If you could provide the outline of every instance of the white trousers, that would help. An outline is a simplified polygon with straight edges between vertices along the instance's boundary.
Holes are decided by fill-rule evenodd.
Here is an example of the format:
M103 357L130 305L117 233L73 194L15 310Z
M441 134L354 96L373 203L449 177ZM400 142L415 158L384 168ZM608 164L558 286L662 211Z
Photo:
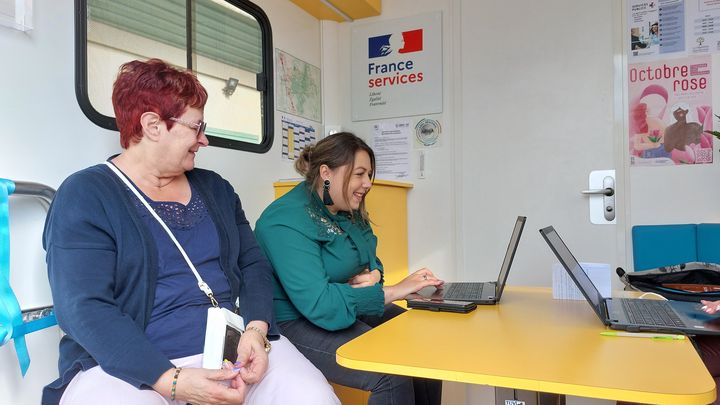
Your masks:
M302 355L285 337L281 336L279 340L272 342L272 349L269 355L269 366L261 382L250 387L245 398L244 405L285 405L289 404L306 405L337 405L341 404L323 374ZM105 373L99 365L86 371L82 371L73 378L61 398L60 405L93 405L97 404L112 405L181 405L185 402L172 401L153 390L140 390L124 381ZM171 360L176 367L202 367L202 354Z

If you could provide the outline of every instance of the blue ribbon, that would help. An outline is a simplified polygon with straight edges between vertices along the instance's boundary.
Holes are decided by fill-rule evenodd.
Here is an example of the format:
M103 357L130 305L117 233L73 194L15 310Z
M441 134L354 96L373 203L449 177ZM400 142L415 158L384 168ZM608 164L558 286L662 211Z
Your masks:
M27 323L23 322L22 314L19 303L10 285L10 246L9 223L9 209L8 198L15 190L15 184L10 180L0 178L0 347L13 338L16 353L23 377L25 376L29 367L30 359L25 338L26 334L57 324L54 314Z

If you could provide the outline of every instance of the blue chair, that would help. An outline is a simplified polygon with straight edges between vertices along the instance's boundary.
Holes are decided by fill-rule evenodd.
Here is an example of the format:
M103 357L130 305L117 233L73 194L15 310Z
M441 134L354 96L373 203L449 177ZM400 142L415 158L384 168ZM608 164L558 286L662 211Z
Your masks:
M634 264L634 270L638 271L689 262L698 261L698 236L696 224L674 224L672 225L637 225L632 228L632 233ZM720 241L720 224L702 224L706 225L712 225L712 229L705 229L707 233L713 232L716 241ZM703 242L704 251L710 251L710 247ZM720 258L720 253L714 251L712 255ZM720 245L715 244L715 251ZM711 244L710 237L707 244ZM711 261L720 262L716 259ZM706 254L710 257L710 253Z
M716 263L720 263L720 224L710 223L697 224L697 260L703 262Z

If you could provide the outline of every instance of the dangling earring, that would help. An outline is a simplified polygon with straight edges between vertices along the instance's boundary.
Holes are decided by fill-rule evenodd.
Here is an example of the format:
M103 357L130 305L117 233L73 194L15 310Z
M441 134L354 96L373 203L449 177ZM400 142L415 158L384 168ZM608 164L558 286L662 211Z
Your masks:
M324 205L331 206L329 205L334 205L334 202L331 197L329 192L330 184L330 180L326 179L323 183L323 201Z

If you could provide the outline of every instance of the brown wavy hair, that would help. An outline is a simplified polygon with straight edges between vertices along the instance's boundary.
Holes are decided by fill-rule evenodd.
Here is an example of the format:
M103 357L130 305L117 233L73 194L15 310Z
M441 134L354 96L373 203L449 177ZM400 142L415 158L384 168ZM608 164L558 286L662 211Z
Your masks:
M339 167L347 165L352 169L354 165L356 152L362 150L368 153L371 163L371 183L374 179L376 164L373 150L359 137L349 132L341 132L330 135L313 145L306 146L295 163L295 170L303 176L311 192L316 190L322 180L319 173L321 165L326 165L333 170ZM347 191L352 170L348 170L345 176L343 186L343 197L348 206ZM356 211L364 220L369 221L369 216L365 207L365 197Z

